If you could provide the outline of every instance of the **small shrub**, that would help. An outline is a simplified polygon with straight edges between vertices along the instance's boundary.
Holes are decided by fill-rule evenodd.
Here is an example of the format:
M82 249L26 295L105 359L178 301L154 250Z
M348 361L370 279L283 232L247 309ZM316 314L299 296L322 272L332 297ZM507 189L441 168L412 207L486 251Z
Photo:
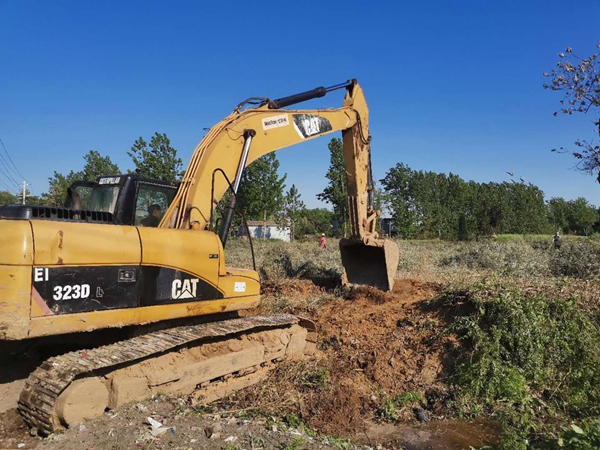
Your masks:
M384 420L390 422L394 422L398 420L398 413L397 406L393 399L388 396L387 394L383 394L381 400L381 406L377 414Z
M301 424L302 426L302 421L295 414L291 413L287 415L286 414L285 420L287 424L291 427L296 428L300 427Z
M592 420L585 420L579 426L573 423L567 426L562 427L562 432L559 438L550 442L546 446L546 448L556 450L565 448L579 450L591 450L600 448L600 419L594 419Z
M592 279L600 275L600 242L592 240L569 242L564 243L560 249L553 251L550 260L550 268L553 275L558 276L570 276L585 279Z
M392 398L384 392L381 396L381 405L378 414L383 420L390 422L398 422L400 410L403 408L418 406L423 402L423 397L419 392L413 391L408 391L402 394L397 395Z
M507 431L508 447L520 448L527 437L556 410L571 417L600 415L600 335L597 328L578 307L574 299L557 299L540 294L527 296L509 285L485 283L473 288L469 296L459 293L472 312L456 319L450 329L457 333L472 351L460 365L453 380L459 388L459 404L466 413L478 412L477 405L482 405L499 419Z
M284 450L299 450L303 448L305 443L304 444L304 439L299 436L295 436L291 442L283 447Z
M418 392L414 391L408 391L394 397L394 403L398 406L404 407L408 407L417 406L423 403L423 399L422 395Z
M304 380L302 384L306 387L311 388L315 388L319 390L324 390L328 385L330 381L331 376L328 370L324 368L319 368L318 370L307 375Z

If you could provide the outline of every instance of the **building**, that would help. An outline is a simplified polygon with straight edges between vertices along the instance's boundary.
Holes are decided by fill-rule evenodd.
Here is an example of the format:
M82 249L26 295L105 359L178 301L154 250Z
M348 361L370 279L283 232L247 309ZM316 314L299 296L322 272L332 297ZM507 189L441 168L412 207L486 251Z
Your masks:
M248 229L246 231L244 225L239 226L237 236L248 236L248 233L254 239L262 239L266 237L268 239L278 239L283 241L290 242L291 233L289 226L279 225L272 221L247 221Z
M384 236L391 237L396 236L396 231L393 218L385 218L381 219L381 234Z

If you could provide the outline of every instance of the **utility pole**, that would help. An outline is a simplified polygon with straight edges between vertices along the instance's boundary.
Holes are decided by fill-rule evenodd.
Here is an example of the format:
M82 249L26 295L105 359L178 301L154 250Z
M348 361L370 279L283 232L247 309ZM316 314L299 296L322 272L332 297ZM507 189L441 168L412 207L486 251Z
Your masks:
M22 185L22 202L20 202L24 205L26 202L26 188L27 184L25 180L23 180Z

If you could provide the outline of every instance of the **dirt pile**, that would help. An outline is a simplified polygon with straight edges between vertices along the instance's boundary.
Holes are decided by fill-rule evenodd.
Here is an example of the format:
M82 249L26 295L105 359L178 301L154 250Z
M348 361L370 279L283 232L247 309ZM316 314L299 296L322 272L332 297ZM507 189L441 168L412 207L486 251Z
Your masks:
M440 336L445 317L452 312L427 303L437 295L437 286L413 280L396 280L394 292L386 293L370 288L358 288L347 293L344 298L331 299L312 312L311 317L317 324L319 336L319 351L317 360L285 365L275 370L266 382L238 394L229 401L235 401L238 407L252 407L284 416L292 414L298 415L306 425L328 435L343 436L359 436L372 420L377 419L383 414L387 403L395 397L410 392L422 400L416 404L400 406L394 413L394 420L415 421L412 406L425 407L433 416L445 413L446 386L440 381L452 367L453 352L457 349L456 338Z
M309 280L303 279L290 279L283 282L276 282L268 280L262 282L261 289L261 294L266 297L276 297L281 296L290 297L296 299L307 299L314 296L324 295L325 289L318 286Z

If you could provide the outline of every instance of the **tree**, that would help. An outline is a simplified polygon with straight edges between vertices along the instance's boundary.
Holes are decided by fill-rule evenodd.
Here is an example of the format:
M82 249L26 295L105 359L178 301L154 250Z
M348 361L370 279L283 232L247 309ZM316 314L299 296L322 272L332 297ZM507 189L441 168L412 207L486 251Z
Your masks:
M103 175L115 175L120 173L120 170L118 166L112 162L109 156L103 156L97 151L91 150L83 157L85 162L82 172L82 179L88 181L95 181L98 176Z
M569 207L568 203L564 199L559 197L560 198L552 198L548 203L548 210L549 220L552 225L554 229L553 231L563 231L567 232L569 227L568 217L569 211Z
M283 191L285 187L284 183L287 176L279 177L278 170L280 164L276 157L275 153L269 153L253 162L244 170L238 192L238 199L244 209L247 219L261 220L266 221L277 216L283 208Z
M548 211L542 191L535 186L522 183L486 183L466 182L454 174L445 175L432 172L416 171L400 163L388 171L385 177L381 181L398 235L405 238L419 237L426 238L465 239L473 233L477 236L495 233L539 233L548 230Z
M409 167L402 163L399 163L388 171L385 177L380 181L389 201L389 207L392 212L392 216L395 228L397 230L400 237L407 238L416 237L419 233L419 223L416 198L419 196L414 194L416 190L414 173Z
M135 141L128 154L131 158L135 166L135 172L147 178L158 179L166 181L178 181L182 175L182 162L181 158L177 157L177 150L170 146L170 140L167 135L156 132L151 139L149 144L141 137Z
M292 242L295 237L295 233L296 225L300 218L302 212L305 208L304 203L300 199L300 194L294 184L291 187L285 195L284 200L284 215L290 226L290 237Z
M466 218L465 213L461 214L459 218L458 239L462 241L464 241L468 240L469 235L468 234Z
M324 233L328 235L332 235L332 230L333 212L325 208L315 208L313 209L305 209L300 212L300 217L296 226L296 236L317 235Z
M582 58L573 53L571 48L567 47L564 53L557 53L560 59L556 69L552 69L550 73L544 72L545 77L551 78L550 83L544 83L543 88L563 92L564 96L561 102L561 110L554 112L555 117L559 113L571 115L576 112L581 113L591 113L597 116L593 123L596 131L600 134L600 53L595 53L586 58ZM597 176L597 180L600 184L600 146L586 140L576 140L574 145L578 148L570 153L578 160L577 167L580 171ZM565 148L560 148L558 152L567 152ZM600 40L596 47L600 49Z
M0 191L0 205L11 204L17 203L17 197L8 191Z
M51 206L62 206L66 198L67 189L74 181L95 181L98 176L116 174L120 173L119 167L111 161L110 157L101 155L98 151L90 150L83 158L85 162L83 169L76 172L72 170L66 175L60 173L55 171L53 177L49 177L49 188L47 193L42 194L42 200L44 204Z
M344 236L346 232L346 225L348 218L347 182L342 141L337 138L332 138L328 145L330 153L330 165L326 177L329 181L323 192L316 195L318 199L331 204L333 208L335 218L344 225Z
M568 212L568 218L570 231L580 234L587 235L591 233L594 225L598 219L598 214L597 210L594 206L589 204L585 198L580 197L576 199L568 202L569 209Z

